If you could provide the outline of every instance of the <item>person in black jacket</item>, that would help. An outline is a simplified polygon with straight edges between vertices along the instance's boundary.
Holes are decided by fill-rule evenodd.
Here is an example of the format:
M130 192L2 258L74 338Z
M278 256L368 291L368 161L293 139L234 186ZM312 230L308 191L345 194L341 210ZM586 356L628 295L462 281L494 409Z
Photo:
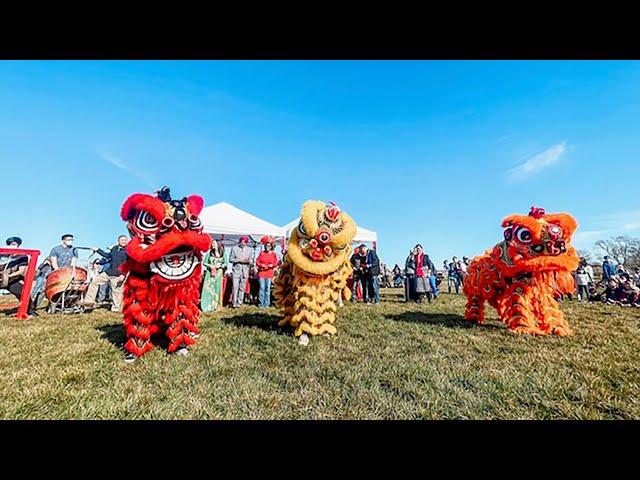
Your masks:
M358 299L358 284L362 290L363 289L362 282L361 259L359 248L360 247L356 247L350 259L351 264L353 269L353 280L351 302L356 303Z
M118 268L127 260L126 247L129 239L123 235L118 238L118 243L108 253L94 246L93 251L108 260L109 267L96 276L91 282L88 288L84 301L85 309L91 309L95 307L96 296L101 285L108 282L111 287L112 304L111 309L112 312L120 312L122 307L122 298L125 275Z
M379 303L379 282L378 277L380 273L380 262L376 252L362 243L359 247L360 267L363 290L363 298L366 303Z

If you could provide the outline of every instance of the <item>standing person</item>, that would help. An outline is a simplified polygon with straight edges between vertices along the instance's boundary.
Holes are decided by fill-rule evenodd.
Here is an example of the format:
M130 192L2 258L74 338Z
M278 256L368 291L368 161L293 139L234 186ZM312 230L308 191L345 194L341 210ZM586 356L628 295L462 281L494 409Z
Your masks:
M64 267L75 267L77 262L78 257L77 250L73 247L74 237L70 234L66 234L61 237L62 244L54 247L53 247L50 253L49 258L53 272L54 271Z
M451 293L451 287L453 283L455 290L456 294L458 294L460 285L459 277L459 273L458 260L454 255L451 262L448 267L448 292Z
M617 270L615 264L611 262L610 257L605 255L603 261L602 267L603 277L603 281L607 281L615 277Z
M256 265L259 274L257 274L260 288L258 296L259 298L259 307L262 308L271 306L271 286L274 276L274 271L281 263L277 255L274 251L274 243L272 239L267 239L264 243L264 250L257 256Z
M466 278L467 272L467 268L469 264L470 263L468 258L467 257L463 257L463 258L458 264L458 274L461 287L462 286L464 286L464 279Z
M393 279L393 286L396 288L402 286L403 278L402 271L397 263L395 265L392 271Z
M233 287L232 292L233 299L232 308L239 308L242 304L244 300L245 290L249 277L249 272L252 260L252 252L248 245L249 238L246 235L239 238L239 244L232 248L229 259L231 266Z
M203 312L215 312L221 308L223 295L222 288L224 273L227 266L225 259L225 250L223 244L213 238L210 249L205 256L202 264L204 273L202 285L201 300L201 308Z
M430 293L432 292L429 280L431 273L435 268L427 255L423 251L422 247L419 243L414 250L415 251L413 263L415 264L415 289L418 303L422 303L425 296L431 303L431 297Z
M415 299L415 249L409 250L409 254L405 262L405 301L409 301Z
M585 270L584 265L581 263L575 273L575 280L577 288L577 295L578 301L582 301L582 299L589 300L589 277Z
M356 247L350 259L351 264L353 269L353 279L351 303L356 303L358 299L358 288L360 285L360 292L364 291L362 284L361 259L359 248L360 247Z
M375 251L368 248L364 243L359 246L361 261L363 292L363 300L367 303L379 304L379 284L378 277L380 273L380 261Z
M97 253L109 261L109 267L97 275L90 283L85 296L84 303L85 309L92 310L95 306L96 296L101 285L109 283L111 290L111 297L112 301L111 312L122 312L122 305L123 289L125 278L125 274L120 271L120 267L127 259L126 247L129 240L127 236L122 235L118 237L116 245L108 252L96 247L92 248L93 252Z
M428 267L429 274L428 278L433 298L435 301L438 297L439 293L437 282L436 271L435 266L429 257L429 255L425 253L425 266Z

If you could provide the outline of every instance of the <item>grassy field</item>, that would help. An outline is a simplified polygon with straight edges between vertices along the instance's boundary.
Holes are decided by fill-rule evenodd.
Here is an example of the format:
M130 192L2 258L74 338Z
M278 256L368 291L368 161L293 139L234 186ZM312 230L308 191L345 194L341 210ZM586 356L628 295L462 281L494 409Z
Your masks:
M124 364L122 346L124 338L119 315L101 311L83 315L47 316L21 321L0 315L0 418L15 419L377 419L640 419L640 309L564 302L562 306L577 335L571 338L517 337L507 332L490 310L490 323L479 328L462 321L463 296L445 295L434 305L405 304L394 291L385 291L384 302L377 306L349 305L340 310L335 338L315 338L307 348L298 346L288 332L277 329L278 311L252 308L203 315L200 340L188 358L170 356L158 348L134 364Z

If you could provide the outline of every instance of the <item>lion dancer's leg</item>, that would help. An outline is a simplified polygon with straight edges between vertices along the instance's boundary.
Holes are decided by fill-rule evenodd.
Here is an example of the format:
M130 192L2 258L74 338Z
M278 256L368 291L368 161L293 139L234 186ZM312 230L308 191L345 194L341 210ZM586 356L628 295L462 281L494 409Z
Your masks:
M473 264L469 270L466 280L463 286L463 291L467 298L464 317L467 320L476 322L481 325L484 321L485 311L484 303L486 298L482 295L480 281L481 277L477 267Z
M149 281L130 274L123 288L123 318L127 340L124 347L127 353L126 360L131 362L153 348L151 337L160 331L155 319L155 311L151 307L149 300Z
M337 331L333 325L335 321L337 309L336 303L338 292L330 289L330 279L304 276L295 280L296 298L290 323L295 328L294 335L302 345L308 344L309 336L313 336L325 334L334 335Z
M174 352L184 355L188 355L188 347L196 343L196 339L199 335L198 325L200 313L199 305L200 295L199 287L201 275L197 273L186 280L173 284L159 284L159 302L162 306L163 322L166 327L166 336L169 341L167 350L170 354Z
M480 296L479 292L473 292L468 295L465 310L464 318L470 321L474 321L481 325L484 322L485 314L484 298Z
M533 298L532 291L529 286L521 282L516 281L509 286L502 295L498 304L498 313L500 317L507 325L510 330L519 334L523 333L543 335L545 332L539 328L537 319L534 312L532 302Z
M547 333L551 333L561 336L572 336L573 332L560 309L558 304L553 295L553 292L551 288L545 288L541 293L539 300L539 307L540 312L539 321L539 328Z
M278 326L284 326L290 324L291 318L293 314L293 308L295 300L293 293L293 267L286 257L282 265L279 273L274 282L274 294L276 301L276 305L283 310L284 318L278 322Z

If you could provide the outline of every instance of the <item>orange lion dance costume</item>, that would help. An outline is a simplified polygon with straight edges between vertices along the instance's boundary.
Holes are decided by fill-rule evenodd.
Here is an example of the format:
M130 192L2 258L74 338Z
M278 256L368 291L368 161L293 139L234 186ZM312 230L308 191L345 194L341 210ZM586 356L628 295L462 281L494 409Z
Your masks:
M289 325L294 328L294 335L301 345L308 345L309 337L322 334L331 335L337 332L333 324L336 318L337 303L342 294L348 300L351 294L347 286L347 280L353 271L348 258L351 251L350 244L356 233L356 225L349 215L334 204L310 200L303 204L300 222L291 234L286 255L278 276L275 281L274 291L277 303L284 313L284 318L279 322L280 326Z
M124 347L127 353L125 360L131 362L153 348L160 336L168 340L167 352L188 355L187 347L194 344L199 333L198 328L202 253L210 248L211 238L202 232L202 225L199 216L204 204L202 197L194 194L180 200L172 200L169 188L165 187L154 196L137 193L130 196L122 206L121 215L132 237L126 248L128 258L121 268L123 272L128 274L124 285L123 308L124 323L127 339Z
M503 220L504 240L480 256L474 258L469 267L463 288L467 298L465 319L481 324L484 320L484 302L486 301L497 310L499 316L512 332L539 335L555 334L565 336L573 334L554 297L560 294L570 294L576 289L572 273L577 269L579 261L576 251L570 244L571 237L577 227L575 219L567 213L547 214L543 209L532 207L529 215L510 215Z

